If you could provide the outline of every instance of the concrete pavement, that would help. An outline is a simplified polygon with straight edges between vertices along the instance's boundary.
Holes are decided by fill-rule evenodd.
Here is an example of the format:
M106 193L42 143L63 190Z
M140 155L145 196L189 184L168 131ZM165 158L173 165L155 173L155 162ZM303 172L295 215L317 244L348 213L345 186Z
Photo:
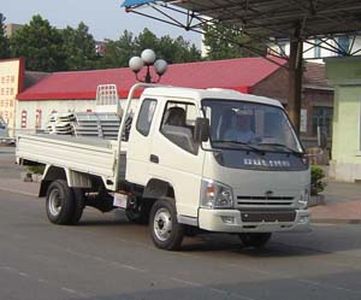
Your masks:
M311 208L313 221L319 223L338 223L361 224L361 183L348 183L329 181L328 185L323 193L325 200L323 205L319 205Z

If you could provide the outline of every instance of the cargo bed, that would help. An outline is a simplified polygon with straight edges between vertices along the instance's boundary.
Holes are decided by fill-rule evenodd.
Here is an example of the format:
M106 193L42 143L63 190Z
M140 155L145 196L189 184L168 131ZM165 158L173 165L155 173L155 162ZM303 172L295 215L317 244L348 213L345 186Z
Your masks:
M111 141L98 138L90 138L67 136L45 134L41 135L19 135L17 139L17 144L16 155L18 162L26 160L33 162L61 167L80 172L100 176L114 181L115 175L115 167L117 147L117 141ZM120 154L120 179L125 177L126 152L123 148ZM124 148L126 147L126 143L121 143Z

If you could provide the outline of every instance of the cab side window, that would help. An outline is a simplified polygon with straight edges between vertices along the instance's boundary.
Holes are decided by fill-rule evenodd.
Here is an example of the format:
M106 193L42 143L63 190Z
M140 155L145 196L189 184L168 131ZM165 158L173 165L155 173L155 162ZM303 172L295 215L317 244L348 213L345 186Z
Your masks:
M198 146L194 141L194 136L193 138L196 115L196 108L194 104L181 102L168 101L163 116L160 132L171 141L183 149L193 154L198 154Z
M137 121L136 128L143 136L148 136L152 122L157 103L156 100L152 99L145 99L142 104Z

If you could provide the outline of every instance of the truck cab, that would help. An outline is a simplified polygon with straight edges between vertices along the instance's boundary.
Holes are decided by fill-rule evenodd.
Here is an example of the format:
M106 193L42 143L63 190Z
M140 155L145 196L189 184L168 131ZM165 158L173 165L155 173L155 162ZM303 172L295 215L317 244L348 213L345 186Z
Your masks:
M158 88L147 88L141 98L136 119L131 131L128 144L126 180L145 187L145 196L168 199L176 212L163 213L168 208L160 207L158 215L155 211L150 224L153 228L153 240L160 245L163 240L170 239L169 233L174 225L167 221L172 213L176 214L177 222L209 231L219 232L238 233L244 241L252 240L254 245L270 236L270 233L278 231L307 230L309 225L309 216L307 205L310 189L310 175L308 163L301 144L281 104L276 100L220 89L199 90L176 88Z

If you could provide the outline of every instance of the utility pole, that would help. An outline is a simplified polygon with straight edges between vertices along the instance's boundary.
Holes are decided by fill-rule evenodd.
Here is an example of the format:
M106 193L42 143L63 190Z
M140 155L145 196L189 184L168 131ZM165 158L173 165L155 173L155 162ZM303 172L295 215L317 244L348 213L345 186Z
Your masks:
M299 23L290 39L290 45L289 68L289 81L288 104L287 109L288 113L298 135L300 132L300 115L301 111L302 89L303 65L303 43L300 37L301 27Z

